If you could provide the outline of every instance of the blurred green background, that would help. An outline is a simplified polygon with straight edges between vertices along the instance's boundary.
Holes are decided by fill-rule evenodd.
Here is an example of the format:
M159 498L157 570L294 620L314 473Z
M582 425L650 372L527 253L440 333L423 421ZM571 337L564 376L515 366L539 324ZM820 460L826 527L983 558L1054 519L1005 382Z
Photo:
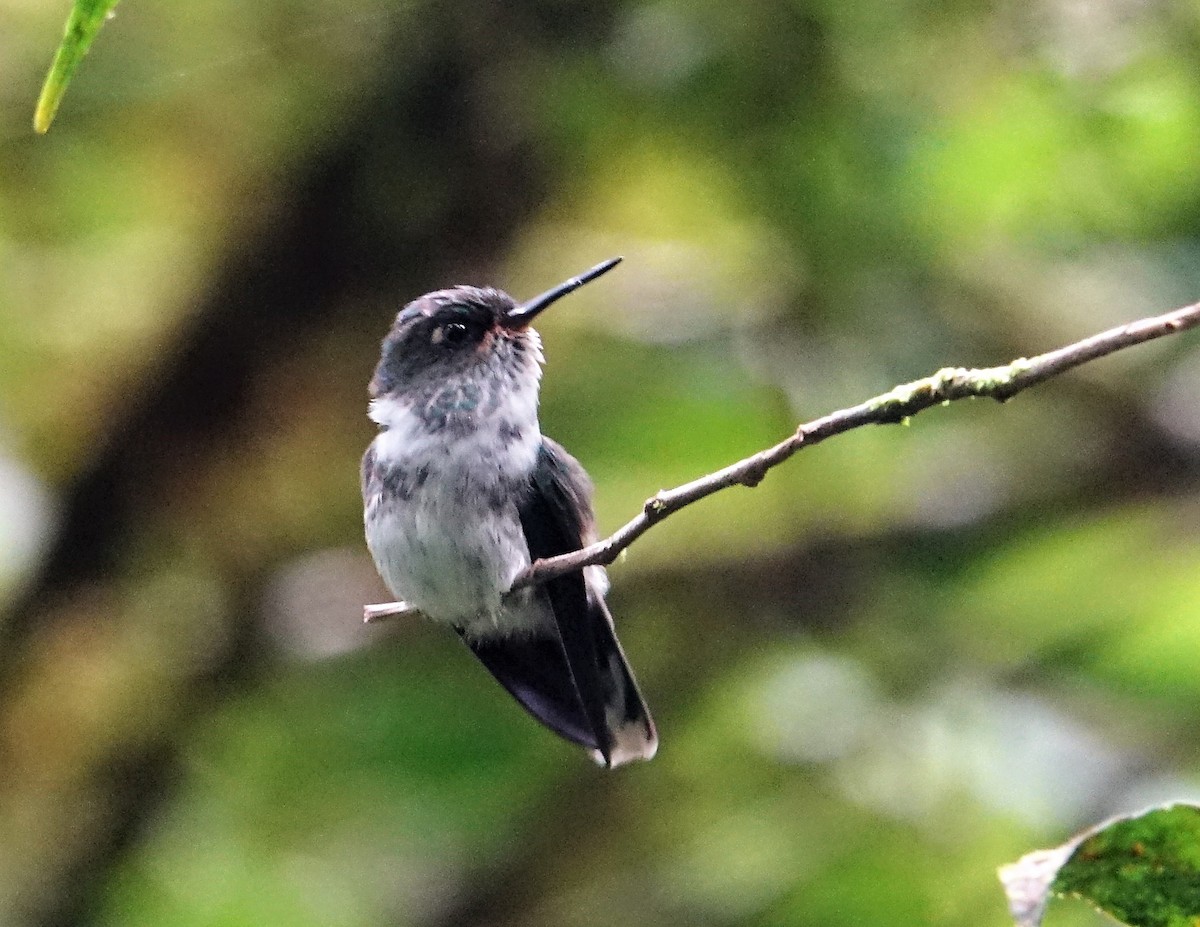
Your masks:
M657 526L612 568L612 607L663 738L655 761L607 773L527 719L450 634L419 622L365 629L360 606L385 598L362 543L357 460L372 435L364 391L390 318L411 297L456 282L490 283L527 297L617 252L627 262L546 317L543 425L591 470L602 530L615 530L653 493L760 449L809 419L950 364L997 364L1200 298L1200 4L1059 0L1001 4L807 0L605 2L125 0L84 63L48 136L34 137L29 120L68 5L0 0L0 835L0 925L505 926L1007 924L995 867L1111 813L1200 794L1200 339L1188 334L1119 354L1000 405L962 402L898 428L861 429L799 455L753 490L732 489ZM1100 922L1066 904L1050 924Z

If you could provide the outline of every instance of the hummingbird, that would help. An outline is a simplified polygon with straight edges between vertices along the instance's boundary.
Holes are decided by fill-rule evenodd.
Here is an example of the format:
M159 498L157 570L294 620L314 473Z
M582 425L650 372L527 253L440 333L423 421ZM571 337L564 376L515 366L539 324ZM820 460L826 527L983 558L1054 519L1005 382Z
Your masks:
M393 594L437 623L449 625L495 678L529 714L558 735L587 749L597 762L609 768L656 754L656 729L619 642L605 598L609 584L603 567L593 566L543 583L512 590L513 582L533 561L580 549L596 540L591 481L582 466L560 445L540 432L538 405L543 359L540 337L530 324L551 304L618 265L617 256L521 304L499 289L461 285L428 293L403 307L382 344L381 357L370 384L370 417L380 428L361 462L366 541L380 575Z

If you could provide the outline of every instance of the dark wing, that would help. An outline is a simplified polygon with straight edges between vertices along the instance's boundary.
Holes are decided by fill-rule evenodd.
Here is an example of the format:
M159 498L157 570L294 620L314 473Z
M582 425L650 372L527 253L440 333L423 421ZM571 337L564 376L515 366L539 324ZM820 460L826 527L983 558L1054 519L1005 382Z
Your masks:
M544 438L532 476L530 491L520 507L521 522L532 561L581 548L585 532L591 534L590 480L580 465L558 444ZM543 589L551 604L569 674L600 752L608 765L611 761L611 738L604 712L604 695L594 634L590 633L592 617L589 613L588 592L583 573L576 572L544 584Z
M657 743L654 727L614 633L612 622L599 591L591 587L582 572L576 572L544 584L537 594L545 596L553 612L557 634L544 637L467 641L479 658L528 711L560 735L598 751L607 766L654 755ZM590 481L581 466L557 443L544 438L527 492L518 509L532 560L574 551L593 539Z

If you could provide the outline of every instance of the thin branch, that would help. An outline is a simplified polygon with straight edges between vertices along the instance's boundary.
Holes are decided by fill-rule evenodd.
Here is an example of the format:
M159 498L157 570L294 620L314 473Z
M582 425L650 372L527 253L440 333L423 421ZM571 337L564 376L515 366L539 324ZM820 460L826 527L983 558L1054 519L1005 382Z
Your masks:
M1123 349L1200 325L1200 302L1162 315L1129 323L1030 359L1020 358L1004 366L979 369L944 368L927 377L897 387L884 394L801 425L792 435L774 446L676 488L661 491L644 503L642 512L610 536L578 551L536 561L514 580L513 590L545 582L592 565L608 565L650 528L686 506L735 485L756 486L769 470L789 459L796 452L831 437L870 424L898 424L927 409L961 399L983 397L1004 402L1028 388L1088 362ZM368 621L394 614L406 614L415 611L403 603L368 606Z
M966 398L987 397L1004 402L1025 389L1071 369L1125 348L1200 325L1200 302L1168 313L1120 326L1059 349L1028 359L1020 358L1007 365L982 369L946 368L850 408L840 410L800 426L792 436L774 446L679 487L661 491L644 503L642 512L610 536L576 552L536 561L514 581L513 589L544 582L591 565L607 565L651 527L685 507L733 485L756 486L770 469L784 462L801 449L867 424L897 424L931 407Z
M364 605L364 623L374 623L387 618L402 618L413 617L420 614L420 610L402 601L396 601L385 603Z

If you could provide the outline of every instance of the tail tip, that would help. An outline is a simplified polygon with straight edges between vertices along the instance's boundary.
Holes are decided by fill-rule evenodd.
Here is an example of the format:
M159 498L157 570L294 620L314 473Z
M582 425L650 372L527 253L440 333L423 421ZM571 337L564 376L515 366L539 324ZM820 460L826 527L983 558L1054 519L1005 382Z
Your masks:
M590 757L599 765L608 768L615 768L637 760L649 761L656 755L658 748L658 737L652 726L649 730L639 724L631 724L613 731L613 742L607 756L598 749L589 750Z

